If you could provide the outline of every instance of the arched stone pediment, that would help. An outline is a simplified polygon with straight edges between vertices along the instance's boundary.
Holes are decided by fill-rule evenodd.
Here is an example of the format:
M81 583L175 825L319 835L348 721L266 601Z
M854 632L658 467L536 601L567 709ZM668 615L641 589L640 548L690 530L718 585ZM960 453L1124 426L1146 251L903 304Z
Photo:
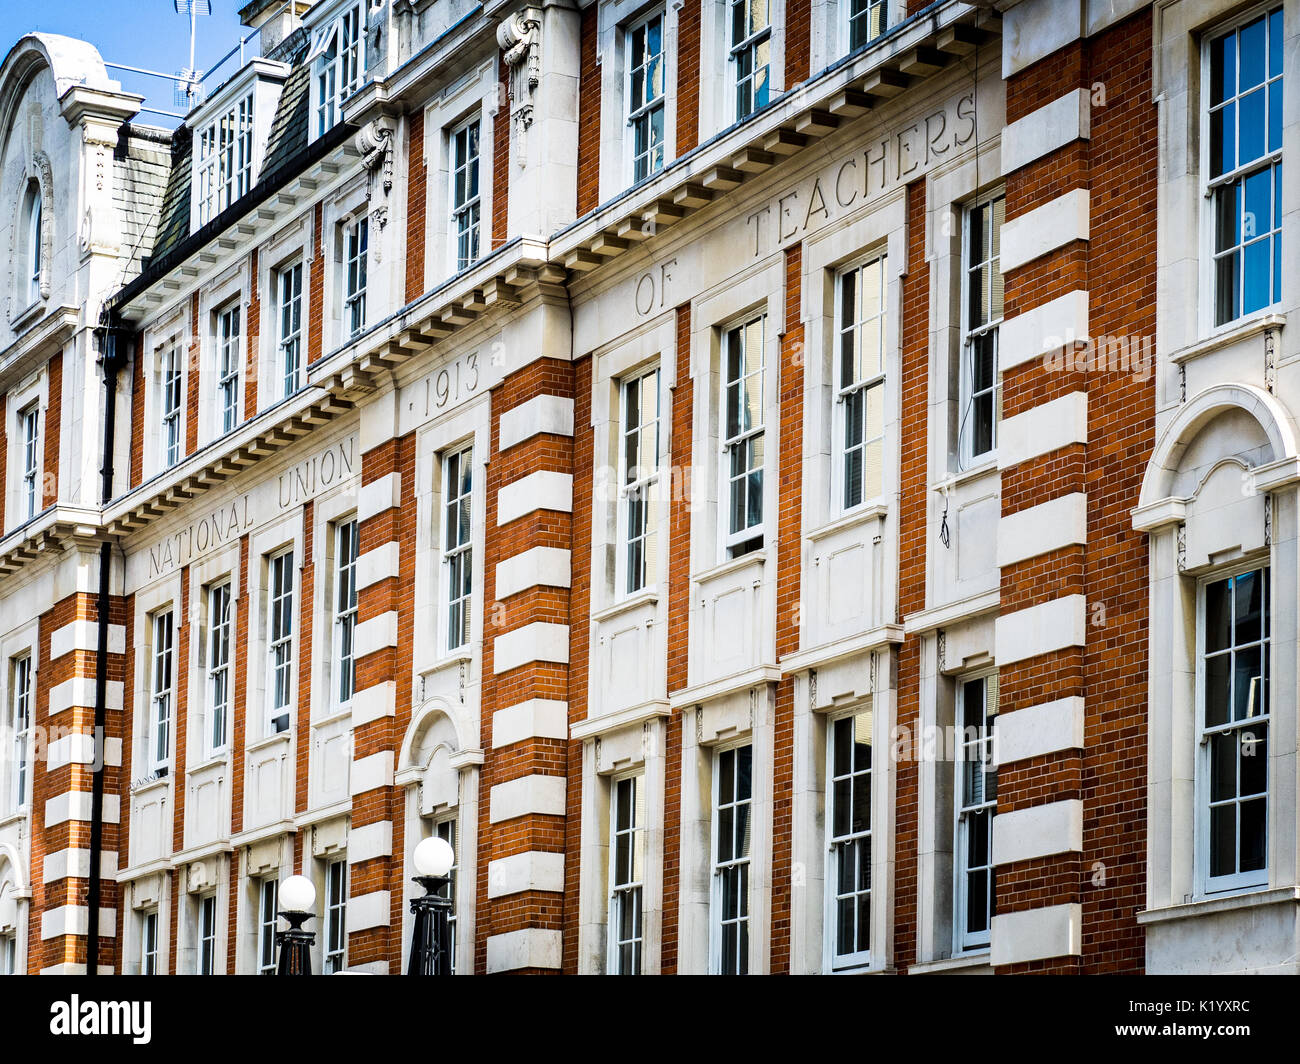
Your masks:
M1185 472L1190 447L1197 443L1204 450L1203 433L1217 422L1236 413L1245 413L1258 427L1259 433L1250 432L1250 439L1237 439L1241 434L1228 433L1216 459L1237 456L1243 473L1258 479L1260 471L1268 469L1277 474L1258 486L1264 490L1293 479L1300 470L1300 450L1296 425L1290 413L1276 397L1259 388L1240 383L1217 385L1200 393L1183 405L1159 438L1148 463L1134 517L1137 528L1150 529L1181 518L1187 502L1201 492L1217 466L1213 460L1190 494L1178 491L1179 477ZM1249 462L1239 456L1244 448L1256 453L1259 461Z

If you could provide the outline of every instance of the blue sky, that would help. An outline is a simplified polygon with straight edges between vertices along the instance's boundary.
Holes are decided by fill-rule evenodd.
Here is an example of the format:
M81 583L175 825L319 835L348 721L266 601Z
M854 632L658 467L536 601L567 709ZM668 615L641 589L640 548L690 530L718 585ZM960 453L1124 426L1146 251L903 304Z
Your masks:
M172 0L35 0L26 4L13 0L0 0L0 50L5 54L22 35L35 31L51 32L87 40L96 46L105 60L172 74L186 66L189 60L189 18L175 13ZM197 18L195 66L206 71L250 31L239 27L237 11L248 0L211 0L212 15ZM175 112L172 82L109 68L109 76L121 81L123 89L145 95L145 104ZM210 90L235 71L232 61L204 85ZM176 122L145 112L137 120L169 127Z

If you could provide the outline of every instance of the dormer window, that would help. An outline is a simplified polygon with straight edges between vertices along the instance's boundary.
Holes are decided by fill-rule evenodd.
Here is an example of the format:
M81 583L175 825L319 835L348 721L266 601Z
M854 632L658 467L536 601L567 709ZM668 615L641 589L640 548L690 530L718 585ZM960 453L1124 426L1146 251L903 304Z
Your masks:
M38 187L33 184L27 194L25 208L26 239L25 244L25 268L23 272L26 287L27 305L35 304L41 297L42 245L41 234L42 212L42 196Z
M343 103L350 94L360 87L365 69L365 24L364 9L362 3L351 3L319 30L309 58L312 62L315 85L315 111L314 136L321 137L340 120Z
M200 130L197 143L198 225L205 225L250 190L253 179L254 124L254 94L250 92L233 104L211 123Z

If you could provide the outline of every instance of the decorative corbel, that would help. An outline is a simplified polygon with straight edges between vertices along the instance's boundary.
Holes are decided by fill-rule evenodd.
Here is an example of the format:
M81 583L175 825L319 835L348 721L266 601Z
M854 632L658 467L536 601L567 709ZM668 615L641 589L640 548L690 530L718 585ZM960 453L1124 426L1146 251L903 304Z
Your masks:
M522 167L527 162L523 136L532 125L534 93L540 81L540 53L541 11L535 8L526 7L510 16L498 25L497 38L509 71L508 87L511 119L511 135L516 147L516 157Z
M387 117L380 117L363 126L356 137L356 145L362 156L362 162L367 174L367 198L369 202L369 213L381 230L387 224L388 201L393 185L393 124ZM377 195L377 185L381 190Z

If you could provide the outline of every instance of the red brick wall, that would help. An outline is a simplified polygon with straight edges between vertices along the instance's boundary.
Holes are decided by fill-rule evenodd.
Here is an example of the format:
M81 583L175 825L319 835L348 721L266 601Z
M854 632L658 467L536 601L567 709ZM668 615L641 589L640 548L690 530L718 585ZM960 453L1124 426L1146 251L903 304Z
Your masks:
M1141 972L1145 947L1134 916L1145 900L1145 677L1148 575L1146 545L1129 520L1153 442L1154 384L1122 373L1057 371L1033 361L1003 375L1005 417L1075 391L1088 393L1089 445L1069 446L1003 471L1002 512L1009 515L1072 491L1088 492L1088 542L1002 568L1002 608L1005 613L1071 594L1083 594L1088 611L1085 646L1038 656L1000 671L1000 710L1005 713L1074 694L1086 699L1085 747L1015 763L999 770L999 812L1082 797L1085 818L1083 851L998 867L997 909L1005 913L1070 902L1083 904L1083 955L1009 966L1009 972ZM1022 117L1075 87L1103 83L1107 102L1092 109L1092 140L1074 142L1008 175L1008 221L1073 188L1089 188L1092 207L1092 240L1075 242L1006 275L1007 314L1021 313L1080 286L1090 291L1090 332L1094 337L1154 335L1156 128L1150 89L1151 18L1145 11L1087 41L1068 46L1007 81L1008 121Z
M492 238L491 245L493 249L502 246L508 240L508 223L510 108L508 92L509 70L502 53L498 58L498 110L493 122L492 227Z
M245 343L245 365L243 381L244 396L242 416L246 420L256 415L258 407L257 392L259 372L258 356L261 345L261 305L259 285L259 252L254 248L250 258L250 278Z
M143 482L143 441L145 398L145 351L143 333L136 336L135 352L131 375L130 417L131 415L129 467L131 488L137 486Z
M46 508L55 504L58 498L58 488L61 424L62 394L63 389L62 374L63 356L61 350L51 357L48 364L48 400L44 428L41 499L41 509Z
M676 75L677 95L676 139L675 154L679 157L694 149L699 144L699 104L701 0L686 0L678 15L678 37Z
M362 455L362 482L367 485L395 472L400 478L399 504L362 521L359 528L359 553L365 553L392 541L399 543L399 574L358 591L358 625L392 611L397 613L397 646L377 649L356 661L356 690L362 691L387 682L395 683L395 715L383 716L355 727L353 762L380 752L397 751L411 719L412 703L411 679L414 637L415 539L416 530L415 435L411 433L381 444ZM403 892L400 880L404 850L401 796L395 787L381 786L353 796L351 822L353 828L388 821L392 823L393 852L351 865L348 888L352 898L383 890L391 891L390 924L349 934L348 963L354 965L388 961L390 972L396 973L401 950L400 933L403 916Z
M424 156L424 113L421 108L408 115L409 129L407 199L407 218L405 300L409 303L423 293L426 249L425 235L426 225L427 167Z
M314 617L316 612L314 522L314 501L308 501L302 508L302 552L299 582L299 602L296 718L294 722L296 751L295 812L301 814L307 810L312 706L312 673L315 644ZM326 616L323 620L321 636L327 655L332 633ZM322 693L328 704L333 694L327 690Z
M598 20L599 4L593 4L581 14L581 28L579 92L578 112L577 213L581 217L600 203L599 179L601 142L601 67L598 63Z
M693 435L693 383L690 364L690 334L691 308L689 303L676 307L675 380L671 403L671 481L668 568L667 692L671 695L688 687L691 510L690 505ZM678 913L680 886L680 818L682 742L682 717L679 712L666 721L664 827L663 917L661 957L661 971L667 975L676 973L679 940Z
M804 392L804 327L801 320L801 283L802 245L797 243L785 250L785 318L780 339L781 357L779 376L780 404L778 473L780 478L778 494L776 653L778 659L799 650L802 531ZM790 675L777 684L774 747L773 841L771 967L772 974L788 974L790 967L792 840L794 677Z
M901 346L900 547L898 583L899 609L902 618L925 607L927 454L930 274L925 245L926 187L924 179L907 186L907 260L902 295ZM894 943L894 965L903 971L915 961L917 926L919 783L916 759L899 759L896 764ZM920 636L910 636L898 650L897 726L915 731L920 715Z
M51 770L38 747L30 761L33 826L31 842L32 897L28 944L28 972L33 974L60 963L86 963L86 936L68 934L51 939L41 939L41 913L66 905L85 905L86 878L68 877L48 883L43 880L44 857L67 848L89 848L90 823L76 819L46 826L42 813L48 800L71 791L90 794L93 777L89 765L71 764ZM52 659L51 642L53 633L75 620L97 622L98 612L95 596L76 593L55 603L39 620L35 660L33 723L47 729L47 738L52 740L65 729L93 735L94 711L93 704L68 708L52 717L48 714L51 689L75 677L94 678L96 663L94 651L74 650ZM115 963L115 940L101 922L101 965ZM121 793L121 770L105 768L105 795L109 796ZM118 906L117 884L104 880L100 908L111 909ZM126 680L124 656L113 654L108 659L108 679ZM120 845L118 825L104 824L103 850L116 851ZM108 737L126 739L122 714L109 714ZM125 612L119 599L110 603L110 623L125 623Z
M790 89L807 79L810 73L810 37L811 21L810 0L788 0L786 9L784 89Z
M1148 554L1145 537L1132 528L1130 511L1137 504L1142 477L1154 445L1154 379L1138 381L1125 374L1105 374L1092 381L1089 391L1089 439L1106 438L1106 446L1089 448L1086 480L1089 508L1086 598L1105 608L1105 624L1087 627L1084 871L1088 878L1084 898L1084 972L1140 972L1144 964L1144 938L1134 916L1145 907L1147 699L1145 667L1148 655ZM1152 16L1148 9L1096 38L1091 49L1092 80L1106 82L1108 104L1092 112L1092 234L1090 264L1090 324L1093 335L1154 336L1156 296L1157 113L1151 96ZM1105 882L1097 885L1095 861L1105 865Z
M321 358L323 337L324 282L328 267L323 254L323 205L318 202L314 209L313 236L313 258L310 265L309 290L309 301L307 319L307 366Z
M188 761L187 727L192 623L191 619L190 566L183 566L180 571L181 600L174 614L173 666L175 705L172 727L173 754L171 776L173 783L173 823L172 852L184 850L184 832L186 801L186 769ZM168 973L176 974L178 932L177 912L179 899L178 878L183 891L183 878L169 872L171 879L169 954ZM200 761L202 747L200 738Z
M589 716L589 652L591 588L591 538L595 474L595 432L591 424L593 360L589 356L574 365L573 524L571 552L569 718L571 726ZM568 744L566 812L567 816L565 856L564 941L563 971L576 974L578 963L579 889L581 865L581 806L584 781L582 770L583 741L571 740Z
M493 561L484 566L485 610L481 728L486 759L480 776L479 868L476 927L475 970L485 970L487 938L526 928L564 931L564 901L559 895L535 890L488 900L486 869L491 861L527 851L562 852L577 838L568 836L567 816L528 815L495 824L489 821L491 787L527 775L566 775L573 752L563 740L529 737L499 750L492 747L492 716L495 711L535 698L569 700L571 668L559 663L532 662L499 674L494 673L496 637L535 621L570 624L576 581L583 575L575 542L572 514L540 510L497 527L497 494L501 487L539 470L573 473L575 440L561 436L540 433L502 452L499 442L500 415L540 394L575 398L575 369L570 363L544 358L507 377L492 393L492 447L486 482L485 557ZM494 564L536 546L571 549L575 588L531 588L498 602ZM570 707L571 714L585 714L585 707ZM570 632L570 655L577 644Z
M182 378L185 391L185 455L191 455L197 450L198 438L199 406L201 391L201 333L199 319L199 296L196 290L190 299L190 340L187 356L187 374Z

